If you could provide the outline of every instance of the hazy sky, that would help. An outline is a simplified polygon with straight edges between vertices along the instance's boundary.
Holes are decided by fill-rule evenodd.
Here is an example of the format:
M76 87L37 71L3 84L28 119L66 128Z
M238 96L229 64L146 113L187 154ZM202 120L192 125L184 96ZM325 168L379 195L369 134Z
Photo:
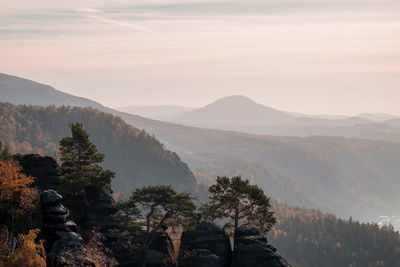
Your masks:
M68 1L50 0L42 1L0 0L0 72L21 76L51 85L63 91L93 99L110 106L175 104L189 106L201 106L223 96L237 94L247 95L259 103L286 110L311 113L354 114L361 112L384 112L400 115L400 0L220 0L194 1L158 0L106 1L102 0Z

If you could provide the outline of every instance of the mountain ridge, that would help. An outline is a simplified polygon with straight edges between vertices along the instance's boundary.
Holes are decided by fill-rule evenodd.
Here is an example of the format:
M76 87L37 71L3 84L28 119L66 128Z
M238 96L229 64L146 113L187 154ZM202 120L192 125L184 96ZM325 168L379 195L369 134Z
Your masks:
M302 137L315 135L342 136L353 138L361 138L378 140L382 138L389 141L400 142L400 128L395 116L386 114L362 113L355 116L311 115L300 113L283 111L259 104L247 97L240 95L234 95L221 98L204 107L187 112L183 112L175 116L159 117L165 121L195 127L242 132L261 135L265 134L291 136L300 136Z
M39 105L48 106L50 101L54 106L73 105L84 107L91 106L98 109L105 108L102 104L87 98L75 96L58 90L51 86L16 76L0 73L0 89L1 87L0 96L1 102L8 102L14 104ZM47 100L42 97L45 94L47 95Z
M170 105L159 105L155 106L127 106L114 108L117 110L122 112L126 112L135 115L137 115L153 119L158 119L162 120L164 119L168 120L168 118L178 115L182 113L196 109L197 108L180 106Z
M190 168L196 171L205 168L201 161L205 159L210 160L212 164L218 164L216 170L227 173L236 173L240 171L239 165L250 161L264 169L267 174L269 168L295 182L289 190L297 190L307 195L301 205L310 208L316 208L333 213L343 218L352 217L363 220L372 220L381 215L397 215L394 206L398 206L400 202L399 195L395 194L399 187L398 183L400 144L399 134L391 127L384 124L363 124L350 127L322 128L340 137L321 136L303 137L288 137L265 135L258 135L225 130L208 129L197 127L192 127L150 119L117 111L101 106L102 110L121 117L127 123L154 135L169 149L177 152L183 160L190 159ZM287 194L279 197L282 201L292 202ZM229 164L229 157L239 158L236 164ZM224 162L212 161L213 157L227 158ZM214 155L206 158L189 156L206 154ZM358 139L365 136L368 140ZM258 173L249 173L255 177Z

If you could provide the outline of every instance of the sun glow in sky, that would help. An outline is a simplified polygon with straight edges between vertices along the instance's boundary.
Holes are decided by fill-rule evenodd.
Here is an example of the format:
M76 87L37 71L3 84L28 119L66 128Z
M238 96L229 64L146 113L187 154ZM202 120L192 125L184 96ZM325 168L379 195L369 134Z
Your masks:
M10 1L0 0L0 72L28 78L51 85L62 91L90 98L110 106L174 104L188 106L201 106L223 96L238 94L246 95L260 103L280 109L309 113L352 114L363 112L384 112L400 116L400 1L396 0L262 0L237 0L179 1L173 0L99 1L20 1Z

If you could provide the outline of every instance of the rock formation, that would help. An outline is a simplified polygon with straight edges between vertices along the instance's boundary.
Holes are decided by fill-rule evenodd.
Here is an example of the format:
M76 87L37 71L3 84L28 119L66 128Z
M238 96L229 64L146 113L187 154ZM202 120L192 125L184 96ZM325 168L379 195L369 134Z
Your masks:
M52 157L44 156L44 157L37 154L28 154L26 155L15 155L14 159L18 161L22 167L24 173L31 176L36 178L34 185L38 187L40 191L51 189L56 190L59 183L59 178L57 172L57 163Z
M18 161L22 167L24 173L36 178L33 185L38 187L40 191L51 189L58 190L59 178L57 171L57 162L51 157L45 156L41 156L37 154L29 154L25 155L17 155L13 158ZM100 227L103 232L116 226L116 224L111 215L115 213L115 208L113 205L114 200L110 194L96 194L88 190L86 199L81 204L90 207L89 212L82 215L84 218L83 222L78 226L88 230L94 227Z
M172 241L169 236L165 235L159 235L154 238L154 240L147 251L146 264L147 267L175 267L176 265L173 261L174 250ZM117 239L115 239L112 245L113 252L118 260L118 267L140 267L140 250L137 250L133 253L119 243Z
M276 250L273 246L268 243L266 237L260 234L259 230L255 228L245 227L239 227L236 231L236 240L235 249L233 253L232 264L233 267L246 267L250 266L265 267L287 267L291 266Z
M173 244L172 241L168 235L157 235L154 239L147 252L146 261L146 267L171 267L175 266L172 259L174 252Z
M236 231L236 241L235 250L232 252L229 238L221 228L213 224L205 222L200 222L194 230L183 232L181 239L181 248L179 254L179 266L184 267L250 267L254 266L261 267L290 267L290 265L276 250L273 246L268 243L266 237L260 234L259 230L255 228L243 227L239 227Z
M43 227L42 231L46 240L47 261L47 265L56 267L63 266L74 266L68 262L66 262L64 258L68 258L63 253L69 253L73 255L80 255L71 260L79 266L95 266L89 259L84 256L85 252L83 246L83 240L81 236L75 232L76 230L76 224L67 220L69 212L61 203L62 196L55 191L50 189L51 190L46 190L41 193L41 204L43 220Z
M187 267L191 266L196 267L226 267L230 266L231 252L231 247L229 239L224 230L213 224L205 222L202 222L198 224L194 230L183 232L181 239L181 246L179 258L180 262L180 266Z

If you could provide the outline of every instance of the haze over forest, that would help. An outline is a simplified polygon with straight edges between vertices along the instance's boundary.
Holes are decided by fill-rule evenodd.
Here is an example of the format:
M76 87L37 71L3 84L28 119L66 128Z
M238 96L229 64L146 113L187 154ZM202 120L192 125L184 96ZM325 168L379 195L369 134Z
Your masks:
M355 117L331 116L314 116L298 113L286 112L264 106L244 96L229 96L215 101L204 107L189 110L170 106L140 108L136 109L131 107L131 111L164 112L164 121L145 118L140 116L111 109L89 99L78 97L64 93L46 85L0 73L0 97L5 102L16 104L23 104L90 107L121 117L126 122L155 136L168 149L175 152L188 164L198 183L211 184L217 175L244 175L261 186L273 197L291 205L319 209L346 218L350 216L363 221L378 221L380 215L398 216L396 207L400 201L398 190L398 167L397 160L400 160L400 118L386 114L362 113ZM10 136L9 142L14 148L22 145ZM33 151L40 148L51 154L54 150L40 146L33 146ZM126 193L132 185L127 185L115 189ZM119 164L120 172L125 173L127 167ZM131 183L138 184L142 183L140 176L137 181ZM49 132L49 139L54 140L53 133ZM396 218L392 223L399 227Z

